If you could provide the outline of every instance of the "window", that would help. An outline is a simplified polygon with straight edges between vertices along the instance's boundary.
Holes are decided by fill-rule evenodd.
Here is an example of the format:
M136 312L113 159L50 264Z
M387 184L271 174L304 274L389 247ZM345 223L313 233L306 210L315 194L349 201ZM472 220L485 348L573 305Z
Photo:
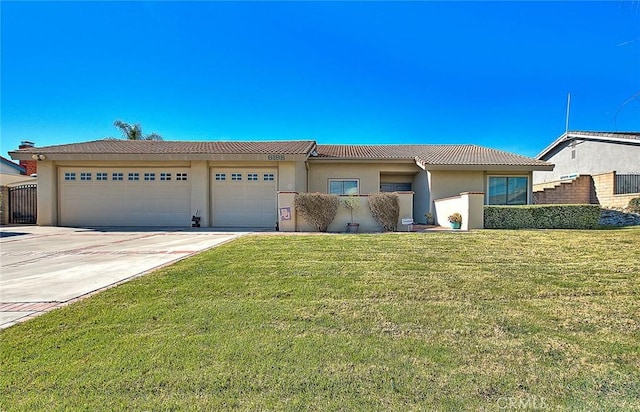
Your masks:
M144 173L144 180L147 181L155 181L155 173Z
M266 181L274 181L274 174L272 173L265 173L263 176L263 180Z
M80 180L83 181L88 181L92 180L92 173L88 172L81 172L80 175Z
M171 179L171 173L160 173L160 180L163 181L170 181Z
M488 204L493 205L522 205L527 204L528 194L528 177L524 176L497 176L493 177L489 177L488 186Z
M247 180L250 181L258 181L258 174L256 173L248 173L247 176Z
M380 191L383 192L392 192L411 191L412 189L412 184L410 183L381 183L380 186Z
M112 173L112 180L115 181L122 181L123 179L123 173L121 172L116 172Z
M181 181L187 181L187 173L176 173L176 180Z
M346 195L354 195L359 194L359 181L355 179L329 179L329 194Z
M231 178L232 181L241 181L242 179L242 174L240 173L232 173Z
M105 172L97 172L96 175L96 180L99 181L104 181L108 180L108 174Z
M75 181L76 179L76 173L70 172L65 172L64 179L66 181Z
M226 174L224 173L216 173L215 176L215 180L218 181L225 181L226 179Z
M131 181L139 181L139 173L135 172L133 173L129 173L128 176L128 180Z

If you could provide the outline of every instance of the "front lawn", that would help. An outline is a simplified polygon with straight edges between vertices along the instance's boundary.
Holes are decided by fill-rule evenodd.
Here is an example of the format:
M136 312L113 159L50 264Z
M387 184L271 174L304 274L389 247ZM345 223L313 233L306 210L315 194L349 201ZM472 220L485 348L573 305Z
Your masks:
M640 404L640 228L617 230L577 231L483 231L467 233L387 234L373 235L262 235L245 237L80 302L1 332L0 410L214 410L235 408L242 410L503 410L525 409L578 410L638 410Z

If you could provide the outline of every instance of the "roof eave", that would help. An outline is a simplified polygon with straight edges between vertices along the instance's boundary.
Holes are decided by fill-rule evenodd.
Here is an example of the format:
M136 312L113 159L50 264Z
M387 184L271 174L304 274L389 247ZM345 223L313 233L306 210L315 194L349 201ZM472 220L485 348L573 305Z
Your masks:
M630 145L640 145L640 139L624 138L619 138L586 134L578 132L566 132L554 141L536 156L536 159L541 160L546 160L542 158L553 150L560 144L566 141L570 141L576 139L594 141L620 143Z
M344 162L369 163L373 162L396 163L414 163L414 158L384 158L372 157L364 158L358 157L359 158L348 157L318 157L310 157L308 161L315 161L338 162Z
M439 164L424 164L424 170L451 170L474 171L520 171L524 172L539 171L552 171L555 165L551 164L545 165L507 165L495 164L473 165L465 165L457 164L459 165Z

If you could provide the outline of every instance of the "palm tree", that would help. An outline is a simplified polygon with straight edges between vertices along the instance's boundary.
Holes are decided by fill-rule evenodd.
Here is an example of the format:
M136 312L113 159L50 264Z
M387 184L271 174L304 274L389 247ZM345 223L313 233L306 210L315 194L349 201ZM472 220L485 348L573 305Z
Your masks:
M160 135L156 133L152 133L147 135L143 135L142 130L140 124L136 124L132 125L127 123L120 120L114 121L114 126L119 129L120 129L125 139L130 140L152 140L159 141L164 139Z

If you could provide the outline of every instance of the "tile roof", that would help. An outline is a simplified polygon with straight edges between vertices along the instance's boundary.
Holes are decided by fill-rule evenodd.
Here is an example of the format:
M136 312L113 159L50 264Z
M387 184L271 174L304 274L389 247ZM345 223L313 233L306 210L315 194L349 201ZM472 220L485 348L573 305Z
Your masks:
M111 139L104 139L95 141L43 147L32 147L21 149L16 152L45 154L49 153L62 154L306 154L315 146L315 141L274 141L270 142L196 141L142 141Z
M123 154L157 155L168 154L299 154L307 155L311 153L312 158L319 159L370 160L399 160L418 161L424 164L437 165L503 165L526 166L549 166L549 163L508 152L474 145L316 145L315 141L274 141L268 142L250 141L137 141L113 139L104 139L95 141L43 147L31 147L18 150L12 153L62 154L83 155L106 154L112 155Z
M502 165L525 166L548 166L549 163L508 152L479 146L466 144L462 145L449 144L445 145L317 145L318 158L350 159L359 160L392 160L397 159L416 160L429 165Z

